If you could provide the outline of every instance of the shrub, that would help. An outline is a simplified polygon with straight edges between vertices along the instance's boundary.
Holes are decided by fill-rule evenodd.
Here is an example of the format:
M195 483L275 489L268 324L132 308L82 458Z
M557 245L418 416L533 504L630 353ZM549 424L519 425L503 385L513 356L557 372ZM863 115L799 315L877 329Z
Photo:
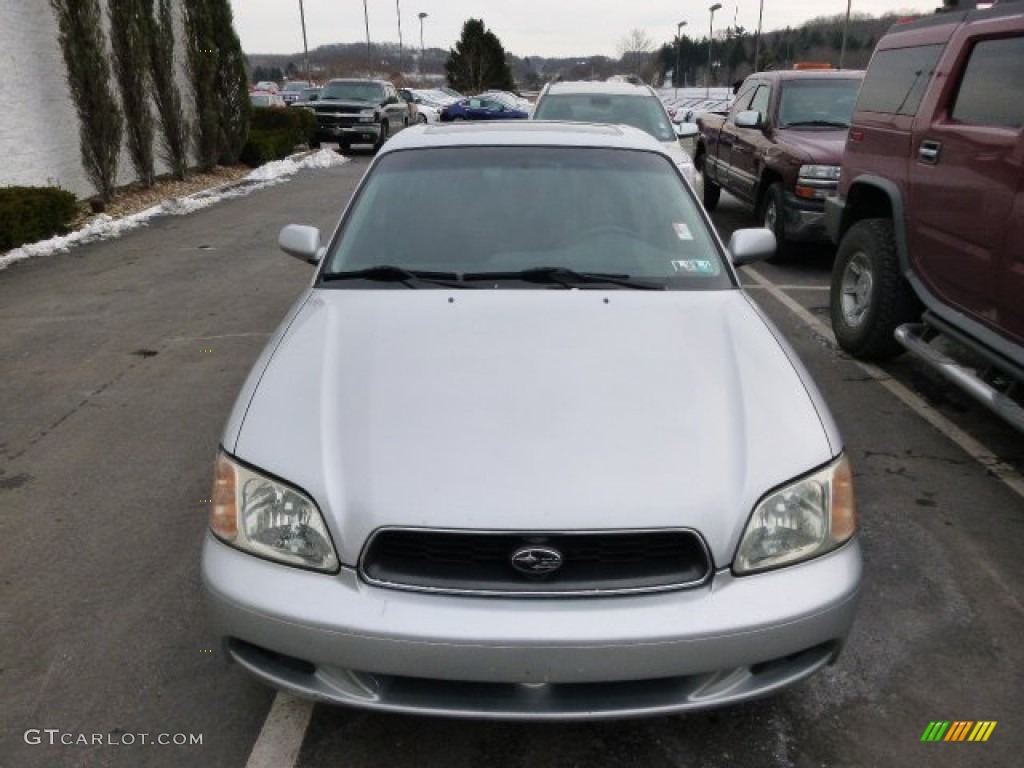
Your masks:
M254 107L252 113L251 128L263 130L283 130L290 131L294 139L293 144L299 144L308 143L313 137L317 128L317 122L314 114L311 110L297 107L280 108Z
M57 187L0 187L0 251L17 247L23 244L45 239L64 231L75 214L77 203L74 194Z
M296 144L292 130L251 128L240 158L242 162L251 167L257 167L273 160L280 159L288 156Z

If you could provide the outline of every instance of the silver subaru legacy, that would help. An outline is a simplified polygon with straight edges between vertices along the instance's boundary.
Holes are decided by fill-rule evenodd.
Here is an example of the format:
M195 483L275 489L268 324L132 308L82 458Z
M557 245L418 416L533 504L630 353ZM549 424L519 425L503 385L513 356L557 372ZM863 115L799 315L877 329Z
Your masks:
M228 420L215 466L214 503L201 562L210 616L229 658L269 685L317 700L395 712L508 719L620 718L706 708L763 696L800 680L837 659L853 620L862 570L850 469L837 428L810 377L784 339L739 287L735 266L772 255L775 240L768 230L739 230L725 249L673 160L652 137L626 126L525 122L427 126L401 131L377 155L325 246L315 228L291 225L278 240L288 254L318 265L312 283L294 305L252 371Z

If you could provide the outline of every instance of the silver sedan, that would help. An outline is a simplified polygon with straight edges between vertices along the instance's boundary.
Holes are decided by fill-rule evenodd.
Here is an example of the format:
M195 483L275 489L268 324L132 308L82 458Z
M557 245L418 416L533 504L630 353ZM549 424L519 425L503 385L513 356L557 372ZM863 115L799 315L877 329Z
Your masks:
M850 468L829 410L793 351L740 288L734 266L772 255L775 240L768 230L740 230L724 248L673 159L651 136L625 126L521 122L512 124L430 125L402 131L375 158L329 241L311 227L289 226L279 236L284 251L317 266L315 275L258 360L228 420L215 466L214 503L201 562L210 617L229 657L269 685L318 700L388 711L513 719L617 718L719 706L769 694L835 662L853 621L862 571Z

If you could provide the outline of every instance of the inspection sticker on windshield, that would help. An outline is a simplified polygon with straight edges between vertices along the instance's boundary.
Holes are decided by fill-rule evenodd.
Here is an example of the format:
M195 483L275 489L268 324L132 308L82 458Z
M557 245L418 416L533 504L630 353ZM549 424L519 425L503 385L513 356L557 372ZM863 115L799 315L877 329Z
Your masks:
M680 240L693 240L692 234L687 224L682 222L673 222L672 226Z
M676 272L695 274L715 274L715 269L714 262L707 259L687 259L685 260L673 260L671 263Z

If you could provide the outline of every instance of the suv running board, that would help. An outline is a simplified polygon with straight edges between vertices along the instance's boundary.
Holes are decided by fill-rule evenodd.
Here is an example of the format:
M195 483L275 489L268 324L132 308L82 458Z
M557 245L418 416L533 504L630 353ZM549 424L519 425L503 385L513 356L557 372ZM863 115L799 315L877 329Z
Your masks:
M1000 391L986 381L975 369L964 366L930 345L926 339L927 334L936 332L922 324L905 324L896 329L895 338L907 351L933 368L947 380L968 394L980 403L994 412L1017 429L1024 432L1024 408L1010 397Z

